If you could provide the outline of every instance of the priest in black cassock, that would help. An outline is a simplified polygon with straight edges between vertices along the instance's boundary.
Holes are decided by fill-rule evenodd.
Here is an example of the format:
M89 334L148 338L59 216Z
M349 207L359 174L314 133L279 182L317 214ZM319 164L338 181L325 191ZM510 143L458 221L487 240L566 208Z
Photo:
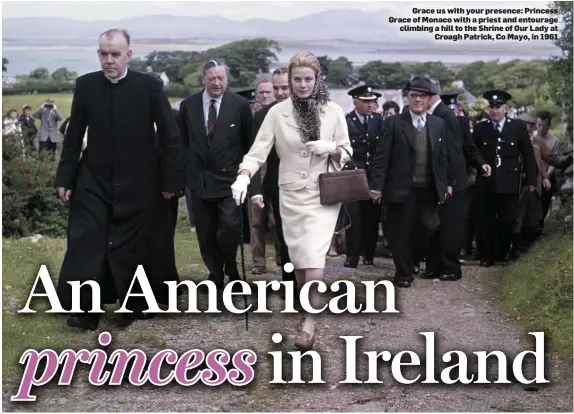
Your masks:
M62 265L58 287L58 295L64 309L71 309L71 288L68 282L95 280L101 286L102 303L124 302L138 265L143 265L158 303L167 303L167 286L162 282L171 278L161 271L164 264L156 254L168 233L163 228L169 220L165 218L168 201L183 190L184 183L182 150L177 124L160 82L149 75L129 70L127 65L131 57L129 33L113 29L100 36L98 53L103 70L77 78L70 119L56 176L56 186L59 197L70 202L67 251ZM69 316L67 325L93 330L97 329L100 314L89 314L84 312L91 309L91 289L83 288L81 294L81 306L83 313ZM136 318L145 318L146 303L143 298L130 297L126 306L134 313L119 314L117 321L120 326L127 326ZM80 159L83 136L88 128L88 145ZM154 124L156 125L161 151L156 148Z

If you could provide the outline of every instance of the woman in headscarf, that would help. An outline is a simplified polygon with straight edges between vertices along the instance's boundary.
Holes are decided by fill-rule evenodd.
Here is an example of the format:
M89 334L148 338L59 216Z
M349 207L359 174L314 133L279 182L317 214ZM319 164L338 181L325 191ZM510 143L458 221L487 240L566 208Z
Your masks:
M326 258L339 214L340 204L323 206L320 202L319 175L328 171L341 170L352 153L345 116L341 107L330 101L328 90L322 79L319 61L310 52L300 52L291 59L288 68L288 75L291 98L273 106L269 111L248 154L244 157L237 180L232 187L234 197L238 203L243 201L250 180L265 161L274 144L280 160L279 172L280 208L284 235L290 258L294 266L299 288L309 281L322 281ZM295 347L304 350L312 349L314 343L316 316L310 313L301 320L299 333L295 341ZM318 310L320 303L320 294L314 286L308 298L312 307Z
M16 152L12 156L21 156L25 158L26 149L23 137L22 125L18 118L18 111L13 108L7 111L6 117L3 122L3 141L5 144L9 141L12 141L16 147L13 147Z
M13 109L8 110L3 124L3 134L12 134L20 136L22 135L22 130L20 121L18 119L18 113L16 109L12 108Z

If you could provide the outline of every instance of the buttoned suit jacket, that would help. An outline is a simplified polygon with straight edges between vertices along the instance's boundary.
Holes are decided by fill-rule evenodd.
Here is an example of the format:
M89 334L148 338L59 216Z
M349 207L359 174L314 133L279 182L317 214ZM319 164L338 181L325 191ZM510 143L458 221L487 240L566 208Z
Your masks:
M238 170L248 169L252 177L266 160L274 144L280 161L279 166L278 184L280 189L286 191L296 191L304 188L313 189L319 189L319 175L328 171L341 170L345 163L349 158L346 152L342 153L341 161L337 162L326 156L318 156L310 152L308 146L302 141L298 126L293 115L293 104L290 98L270 108L261 126L249 153L245 156ZM321 115L320 140L335 141L337 147L345 148L352 156L352 148L350 144L347 125L344 112L339 105L329 101Z

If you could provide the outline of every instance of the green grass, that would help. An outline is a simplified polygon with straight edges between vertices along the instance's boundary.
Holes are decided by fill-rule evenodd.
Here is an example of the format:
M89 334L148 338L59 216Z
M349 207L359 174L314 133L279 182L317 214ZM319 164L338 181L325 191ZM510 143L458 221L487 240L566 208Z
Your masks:
M20 314L16 312L24 307L42 263L46 265L56 286L58 276L66 245L66 240L43 238L37 244L27 240L3 239L2 258L3 274L3 327L2 355L3 371L3 386L13 385L20 380L23 370L18 361L25 350L50 348L60 350L68 348L77 349L83 348L92 349L97 343L98 332L78 332L66 327L66 315L53 315L44 313L48 303L45 299L34 299L29 307L39 312L32 314ZM181 279L195 279L204 277L204 267L200 256L195 234L185 230L181 230L176 233L176 260Z
M2 360L3 368L2 382L5 387L13 387L17 385L23 373L23 366L19 364L19 359L26 349L35 349L39 350L49 348L57 350L86 348L92 350L96 346L98 333L108 328L106 320L102 321L98 331L90 332L79 332L66 327L66 315L53 315L42 312L48 309L48 301L42 298L33 300L29 307L38 312L34 314L18 314L17 311L23 308L31 291L33 284L41 265L45 263L56 287L59 272L66 248L66 240L43 238L37 243L22 239L3 239L2 249L2 288L3 323ZM203 280L208 276L198 248L196 233L190 232L185 214L185 204L182 200L175 239L175 247L177 268L181 279ZM134 345L145 347L160 347L165 345L162 338L157 338L152 331L144 335L137 333L128 342ZM267 253L268 269L275 271L274 248L268 244ZM252 265L250 247L245 245L246 268L248 273ZM111 306L107 311L112 311L115 306ZM241 257L238 252L238 264Z
M553 353L572 358L573 316L573 244L571 235L565 235L558 232L548 232L528 253L522 256L520 260L502 270L501 292L503 299L503 305L510 315L521 323L529 332L542 331L549 340L549 347Z
M2 105L4 114L11 108L17 109L19 116L22 112L22 107L27 104L31 106L33 112L39 107L48 99L53 99L56 105L61 112L65 119L70 113L73 95L69 93L56 93L54 94L19 95L8 95L2 97Z
M11 108L17 108L19 116L22 112L22 107L27 104L31 106L33 111L42 105L41 104L50 98L54 100L56 105L60 110L64 118L64 119L69 116L72 102L73 95L70 93L57 93L53 94L20 95L8 95L2 97L2 106L4 114ZM170 102L173 103L184 98L169 98Z

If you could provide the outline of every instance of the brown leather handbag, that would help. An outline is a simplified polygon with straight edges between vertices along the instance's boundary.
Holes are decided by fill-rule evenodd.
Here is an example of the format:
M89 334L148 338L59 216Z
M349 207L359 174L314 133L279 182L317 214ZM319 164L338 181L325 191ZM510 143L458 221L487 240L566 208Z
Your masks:
M349 202L370 199L370 192L365 169L357 169L350 153L346 149L341 147L342 149L346 151L355 166L355 169L341 171L329 172L327 166L327 172L319 175L320 201L322 205L331 205L343 202ZM329 158L328 167L331 160Z

